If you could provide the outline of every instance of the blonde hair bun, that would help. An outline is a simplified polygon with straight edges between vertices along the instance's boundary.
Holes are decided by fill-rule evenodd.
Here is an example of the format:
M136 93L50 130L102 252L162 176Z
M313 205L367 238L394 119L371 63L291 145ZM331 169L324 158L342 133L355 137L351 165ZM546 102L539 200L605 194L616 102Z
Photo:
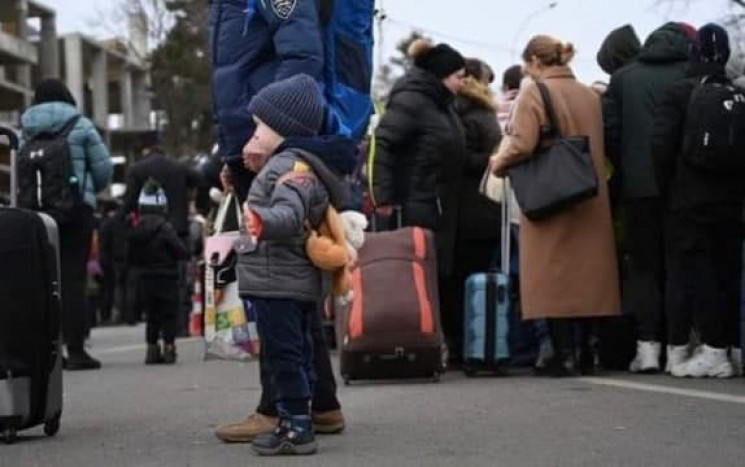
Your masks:
M433 47L433 43L428 39L420 38L413 41L409 46L407 52L408 56L415 59L425 54L430 51Z

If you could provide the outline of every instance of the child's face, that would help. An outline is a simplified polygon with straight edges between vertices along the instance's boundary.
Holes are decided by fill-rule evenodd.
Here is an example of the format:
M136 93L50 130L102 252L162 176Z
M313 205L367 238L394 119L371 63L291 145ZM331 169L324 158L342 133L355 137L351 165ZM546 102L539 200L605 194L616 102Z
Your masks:
M251 171L258 173L265 165L269 158L283 142L283 138L258 118L254 117L256 125L256 130L243 149L242 156L244 166Z

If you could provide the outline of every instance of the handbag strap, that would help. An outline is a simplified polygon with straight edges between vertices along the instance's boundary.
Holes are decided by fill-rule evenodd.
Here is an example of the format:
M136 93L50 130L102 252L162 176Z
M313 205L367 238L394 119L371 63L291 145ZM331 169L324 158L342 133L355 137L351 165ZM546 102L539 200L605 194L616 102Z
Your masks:
M538 81L536 83L543 101L548 121L548 127L546 133L550 136L557 137L561 137L562 135L558 122L552 100L549 88L544 82Z

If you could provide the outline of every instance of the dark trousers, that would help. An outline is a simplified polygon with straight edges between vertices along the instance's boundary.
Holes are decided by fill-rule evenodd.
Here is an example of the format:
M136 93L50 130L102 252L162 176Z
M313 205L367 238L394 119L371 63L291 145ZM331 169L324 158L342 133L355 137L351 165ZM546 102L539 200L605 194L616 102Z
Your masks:
M141 303L146 313L147 318L146 333L146 342L152 345L157 344L161 336L165 344L174 344L177 335L179 306L178 291L179 283L175 270L174 276L139 275L139 289Z
M663 240L663 212L660 200L656 198L642 198L644 199L628 200L624 204L626 224L628 259L628 278L624 292L625 309L631 310L637 321L637 339L645 341L658 341L662 340L663 317L664 263Z
M62 328L64 341L69 351L82 351L88 328L88 320L86 290L87 286L87 263L90 249L93 226L93 210L86 205L78 209L78 216L69 223L59 227L62 304Z
M702 342L716 348L739 347L739 314L743 224L735 221L725 221L718 223L700 223L680 214L670 214L666 221L666 304L669 344L674 345L684 345L688 343L692 326L695 322L700 330Z
M276 413L283 417L289 417L309 415L311 410L310 403L316 380L314 370L312 322L318 320L317 305L312 302L303 302L292 300L249 298L257 315L257 329L262 340L261 363L261 372L263 389L262 400L270 394L273 396Z
M321 412L337 410L341 407L336 395L337 388L320 314L320 309L316 308L310 317L310 331L313 350L312 361L313 371L316 376L315 385L312 398L312 412ZM256 411L267 416L277 416L275 401L277 394L272 378L266 352L262 352L259 363L262 389L261 399Z
M580 318L576 319L547 319L548 327L554 349L559 355L567 356L576 355L578 350L581 358L590 355L596 343L598 332L599 320L592 318Z

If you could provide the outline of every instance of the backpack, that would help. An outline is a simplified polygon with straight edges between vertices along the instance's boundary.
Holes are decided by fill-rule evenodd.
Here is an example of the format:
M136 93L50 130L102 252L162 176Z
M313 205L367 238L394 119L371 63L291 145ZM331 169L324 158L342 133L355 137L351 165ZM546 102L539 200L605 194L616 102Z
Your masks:
M694 168L709 172L722 172L745 169L745 94L731 83L711 82L705 77L694 91L689 102L683 147L684 160Z
M17 160L18 192L18 206L24 208L49 214L60 225L66 224L75 218L78 208L83 202L83 193L85 189L86 176L82 188L73 167L70 149L67 139L81 116L77 115L69 119L57 132L43 132L28 140L19 153Z
M375 0L320 0L319 16L323 26L324 56L323 82L324 86L324 95L331 110L342 127L337 131L357 141L361 141L366 132L373 107L371 96L371 86L373 70L373 49L374 45L373 30L375 7Z

